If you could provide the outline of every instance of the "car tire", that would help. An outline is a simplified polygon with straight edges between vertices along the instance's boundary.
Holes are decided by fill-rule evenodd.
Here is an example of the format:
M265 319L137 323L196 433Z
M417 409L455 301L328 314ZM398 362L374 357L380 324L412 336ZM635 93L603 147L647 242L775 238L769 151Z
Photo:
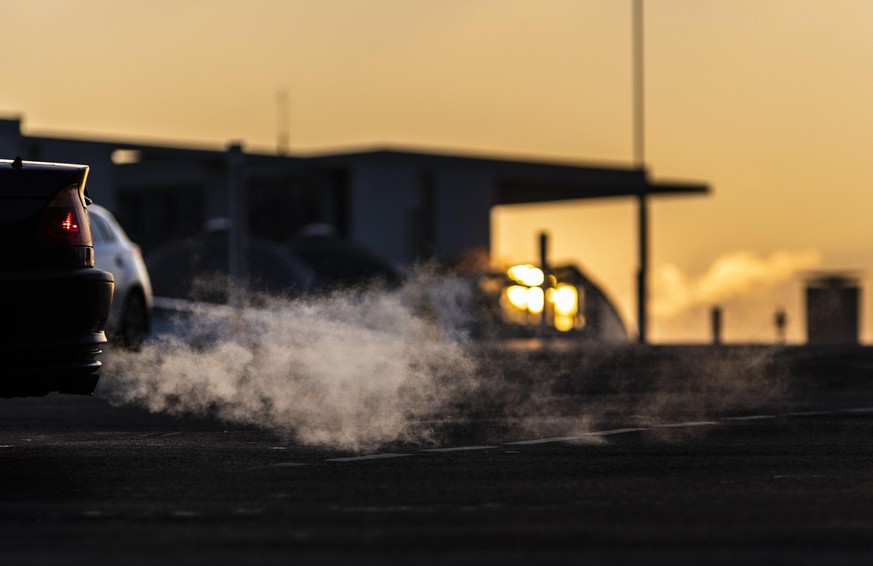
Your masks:
M150 325L149 316L143 295L139 292L131 292L126 301L122 311L119 336L118 335L120 345L126 348L134 350L138 350L148 335Z

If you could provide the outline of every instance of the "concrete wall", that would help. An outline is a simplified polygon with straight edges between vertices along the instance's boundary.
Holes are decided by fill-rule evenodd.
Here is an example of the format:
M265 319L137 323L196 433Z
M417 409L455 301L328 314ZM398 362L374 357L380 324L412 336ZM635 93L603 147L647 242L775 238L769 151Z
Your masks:
M350 175L350 190L349 209L350 239L354 242L378 252L395 261L408 264L415 260L415 252L410 243L411 213L422 204L420 192L420 173L415 169L372 164L355 166Z
M466 170L440 171L436 176L435 228L436 257L442 260L452 260L471 250L478 249L490 250L490 213L493 205L496 188L493 176L484 171Z
M490 249L490 213L496 189L493 176L486 172L468 169L444 170L429 170L398 165L356 165L351 176L350 222L351 240L370 249L378 251L394 260L408 265L432 256L441 260L452 260L473 249Z

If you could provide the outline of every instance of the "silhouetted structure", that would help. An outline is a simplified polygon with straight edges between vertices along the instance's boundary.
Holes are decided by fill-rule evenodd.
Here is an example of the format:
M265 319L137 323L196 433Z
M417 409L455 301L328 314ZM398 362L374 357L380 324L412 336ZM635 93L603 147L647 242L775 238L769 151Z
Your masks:
M807 334L809 344L859 344L859 326L860 288L856 279L840 275L827 275L808 279L806 286Z
M710 314L712 330L712 341L713 345L721 345L722 341L722 328L723 312L721 306L713 306L711 309Z
M221 303L230 303L228 237L226 225L213 222L211 228L201 234L160 246L152 251L147 258L155 296ZM284 246L262 238L255 237L247 239L245 253L249 268L243 282L249 291L279 296L293 297L314 290L318 281L312 268Z
M776 329L777 340L781 344L785 344L787 337L787 327L788 321L787 314L783 308L779 308L774 314L774 325Z
M234 228L243 231L242 238L233 238L229 262L234 263L234 249L246 249L245 238L256 237L287 247L300 247L295 238L306 225L331 225L339 241L374 254L391 266L407 267L426 260L455 263L477 250L491 250L491 214L494 206L608 198L639 199L642 203L655 196L705 194L710 189L704 184L652 182L645 167L600 166L577 162L523 160L388 149L302 156L243 152L240 145L211 149L23 135L19 119L0 119L0 155L63 162L90 164L89 189L92 199L112 210L144 252L198 235L207 220L222 217L235 219ZM646 216L642 214L636 228L643 239L648 230ZM230 175L229 163L245 163L237 175ZM640 249L641 265L645 265L646 244ZM319 264L314 268L325 270L331 266ZM313 246L297 249L302 253Z
M649 196L705 194L709 188L703 184L652 182L645 169L594 165L576 162L519 160L387 149L301 156L245 152L245 197L250 234L281 242L291 241L307 224L329 224L341 238L404 266L426 259L454 261L473 249L490 249L490 216L494 206L588 199L618 198L635 199L642 191ZM228 200L228 158L238 147L207 149L142 144L126 141L99 141L23 135L17 119L0 119L0 154L52 161L90 164L89 189L93 199L114 212L132 238L147 252L161 244L197 234L209 218L231 217Z
M387 285L395 285L400 283L400 274L396 268L383 258L339 238L331 226L319 224L304 227L300 234L288 243L293 252L309 265L322 285L327 288L355 286L370 281L379 281Z

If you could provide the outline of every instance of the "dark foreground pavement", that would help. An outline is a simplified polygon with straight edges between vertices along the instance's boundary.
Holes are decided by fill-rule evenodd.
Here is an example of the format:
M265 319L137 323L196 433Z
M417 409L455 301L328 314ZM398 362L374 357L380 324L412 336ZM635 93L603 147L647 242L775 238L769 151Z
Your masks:
M263 430L234 426L207 418L174 418L127 407L113 407L100 398L55 397L0 400L0 564L237 564L346 563L673 564L866 564L873 561L873 408L873 396L866 388L830 390L757 409L661 421L625 415L627 422L599 422L562 438L549 438L489 417L449 429L437 445L395 445L372 452L356 454L303 446Z

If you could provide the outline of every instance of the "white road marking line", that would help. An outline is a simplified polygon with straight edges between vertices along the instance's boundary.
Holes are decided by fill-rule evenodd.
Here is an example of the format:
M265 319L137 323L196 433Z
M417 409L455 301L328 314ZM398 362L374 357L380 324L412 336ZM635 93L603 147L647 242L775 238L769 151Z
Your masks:
M832 415L836 414L836 411L804 411L800 412L792 412L786 413L786 416L792 417L805 416L825 416Z
M419 452L435 453L439 453L461 451L471 451L493 449L497 448L497 446L481 445L483 446L468 446L456 447L444 448L424 449Z
M562 442L566 442L583 439L586 436L573 436L557 437L538 439L504 443L505 446L512 446L531 445L551 443Z
M673 423L665 424L660 424L652 425L653 428L681 428L690 427L707 426L718 425L719 423L715 421L696 421L692 422Z
M849 413L857 414L862 413L873 413L873 407L867 407L863 408L858 408L848 409L842 412Z
M353 457L335 458L324 460L327 462L350 462L383 459L399 458L403 457L412 456L412 454L395 454L389 453L387 454L377 454Z
M181 435L183 433L180 431L179 432L175 432L167 433L160 436L162 437L168 437L177 435Z
M571 442L583 440L587 438L613 435L644 431L659 428L677 428L707 426L719 425L717 421L693 421L689 422L660 424L653 425L649 427L634 427L624 428L602 431L593 431L582 435L574 436L556 437L504 443L504 446L513 446L532 445L563 442Z
M752 415L732 417L724 417L717 421L694 421L674 423L656 424L646 427L632 427L590 432L580 435L545 438L502 443L500 446L522 446L552 443L581 441L591 437L599 437L646 431L661 428L678 428L712 426L716 426L726 421L738 421L767 420L787 416L823 416L844 413L873 413L873 407L867 407L830 411L818 411L792 412L779 415ZM325 462L349 462L406 457L414 454L389 454L377 454L353 457L326 459ZM418 452L431 453L438 453L494 449L498 446L483 445L425 449ZM276 464L273 466L283 466L306 465L289 463L287 464ZM280 449L278 446L271 449Z
M504 446L510 446L533 445L550 443L579 441L594 436L606 436L620 434L650 430L652 427L635 427L631 428L624 428L601 431L595 431L576 436L557 437L519 441L504 443Z
M644 431L651 430L651 427L631 427L627 428L623 428L611 430L601 431L589 433L589 435L594 436L607 436L627 433Z

